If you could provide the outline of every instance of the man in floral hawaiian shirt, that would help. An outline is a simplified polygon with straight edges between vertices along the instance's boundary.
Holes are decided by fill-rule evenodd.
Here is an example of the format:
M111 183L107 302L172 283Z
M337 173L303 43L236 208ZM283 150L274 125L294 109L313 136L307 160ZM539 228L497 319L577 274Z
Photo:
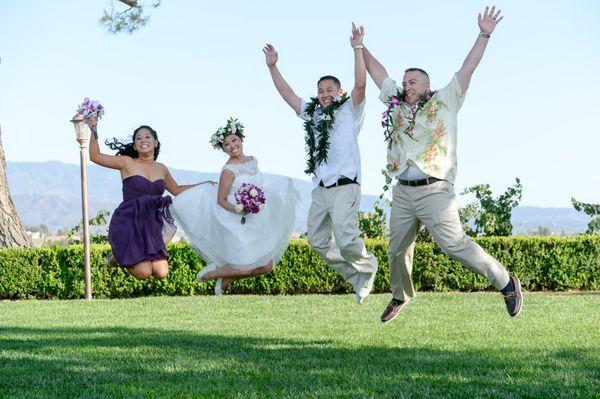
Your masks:
M453 185L457 166L456 156L457 114L462 105L473 73L481 60L494 29L501 19L499 10L486 8L484 14L478 17L479 33L474 45L460 69L445 88L431 93L429 78L426 72L418 68L410 68L405 71L401 89L396 86L396 82L388 77L387 71L365 47L363 54L367 70L381 91L379 99L388 105L383 122L387 144L387 171L397 180L394 187L390 223L390 239L388 259L393 298L381 316L382 322L387 323L394 319L398 313L415 295L411 275L415 238L422 222L444 252L471 270L488 278L503 294L509 316L519 315L522 303L520 283L516 277L511 277L502 265L466 236L460 223Z

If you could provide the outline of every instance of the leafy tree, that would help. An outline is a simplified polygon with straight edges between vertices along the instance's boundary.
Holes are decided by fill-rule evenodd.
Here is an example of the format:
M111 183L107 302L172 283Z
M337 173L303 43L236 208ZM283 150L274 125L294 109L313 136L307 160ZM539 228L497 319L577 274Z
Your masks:
M579 202L575 198L571 198L572 204L577 211L582 212L592 217L592 218L587 227L586 234L600 234L600 204L592 204Z
M120 7L115 7L114 2L111 0L111 6L110 10L104 10L104 14L100 20L100 23L111 33L115 34L124 31L131 33L146 25L150 18L145 12L147 7L156 8L160 6L161 0L156 0L146 6L135 0L117 0L121 3ZM124 10L122 8L123 4L130 7Z
M522 198L522 186L519 178L516 178L516 182L513 186L508 188L505 193L493 199L489 184L481 184L467 188L460 194L474 194L479 202L479 211L474 220L475 229L471 231L470 235L479 236L508 236L512 234L512 225L511 220L512 209L516 207Z
M359 212L358 218L359 228L362 233L363 237L368 238L386 239L389 238L389 234L387 226L387 215L383 207L380 205L379 201L375 201L373 212Z
M110 214L110 212L104 209L100 209L94 218L89 219L89 226L104 226L108 223L106 219ZM81 243L80 237L83 231L83 220L66 233L67 237L70 242L77 243ZM108 236L105 234L90 234L90 243L108 243Z
M391 199L385 196L390 195L390 191L392 184L392 179L386 169L382 169L381 172L385 179L385 183L383 187L383 191L378 200L375 201L373 212L359 212L358 218L359 228L364 237L375 239L389 239L389 232L387 226L387 214L383 206L391 207Z

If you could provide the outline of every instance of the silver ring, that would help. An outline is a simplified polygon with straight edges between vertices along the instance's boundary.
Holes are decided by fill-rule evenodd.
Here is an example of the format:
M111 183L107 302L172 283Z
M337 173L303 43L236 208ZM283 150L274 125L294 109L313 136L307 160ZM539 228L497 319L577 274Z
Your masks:
M491 19L496 20L496 18L494 17Z

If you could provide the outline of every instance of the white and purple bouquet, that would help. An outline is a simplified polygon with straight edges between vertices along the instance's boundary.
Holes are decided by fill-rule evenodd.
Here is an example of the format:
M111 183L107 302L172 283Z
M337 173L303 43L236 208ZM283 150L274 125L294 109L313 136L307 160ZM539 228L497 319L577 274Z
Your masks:
M250 183L243 183L235 192L236 205L234 207L236 212L254 213L255 214L262 210L266 201L264 191L259 187ZM242 217L241 222L243 225L245 222L245 217Z
M104 114L104 108L98 101L92 100L86 97L81 105L80 104L77 110L77 115L82 117L85 121L93 117L99 120Z

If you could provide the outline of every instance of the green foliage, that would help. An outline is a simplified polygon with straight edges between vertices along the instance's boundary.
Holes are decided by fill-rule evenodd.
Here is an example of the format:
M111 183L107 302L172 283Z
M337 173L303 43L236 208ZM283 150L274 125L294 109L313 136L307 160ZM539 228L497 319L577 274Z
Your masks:
M600 235L581 235L573 237L535 237L525 236L480 238L476 240L487 252L507 267L510 273L518 276L527 290L600 290ZM45 299L71 299L84 298L83 249L81 245L35 248L13 248L0 250L0 299L36 298ZM103 261L110 251L109 244L93 245L91 255L92 279L95 298L123 298L147 296L212 294L214 282L200 284L194 280L197 273L205 265L186 243L168 245L170 269L169 277L162 281L151 280L139 281L124 273L119 269L106 266ZM274 272L264 276L234 282L227 292L239 294L270 294L353 293L352 287L322 261L304 240L293 240ZM486 279L468 270L446 256L437 245L430 243L417 243L414 256L413 278L416 289L423 291L474 291L494 289ZM382 240L366 240L367 249L375 255L379 262L379 270L374 285L374 292L390 292L387 258L387 243Z
M600 204L591 204L579 202L575 198L571 198L573 206L577 211L582 212L592 217L592 220L588 223L586 234L600 234Z
M94 218L89 219L88 223L90 227L98 227L103 226L107 224L106 218L110 215L110 212L104 209L100 209ZM67 237L71 243L75 243L77 244L83 241L79 238L83 232L83 220L66 233ZM108 243L108 236L105 234L90 234L90 243L100 244L101 243Z
M512 234L512 228L511 217L512 209L516 207L521 199L522 195L522 186L519 178L516 178L516 184L508 188L505 193L494 199L491 192L489 184L483 184L470 187L465 189L461 194L474 194L479 202L480 208L479 213L474 220L475 226L475 230L470 232L471 235L480 236L508 236Z
M114 34L125 31L131 34L135 31L146 25L150 18L145 12L146 10L144 5L137 2L132 2L119 0L122 4L136 3L138 7L131 6L124 10L115 9L112 5L110 10L103 10L104 14L99 21L107 30L109 32ZM148 6L155 8L159 7L161 2L160 0L156 0Z
M335 122L336 111L350 98L345 91L339 99L334 99L330 105L324 108L321 106L317 97L312 97L304 111L307 116L307 120L303 124L305 132L305 145L307 153L307 157L305 173L310 175L315 172L315 168L322 163L326 163L329 147L329 136ZM319 120L315 124L314 115L318 108L320 112ZM316 142L318 137L318 143Z
M379 198L381 200L389 206L391 206L392 196L391 192L393 185L393 179L390 175L387 169L382 169L381 172L385 180L385 181L384 185L382 189L382 193Z
M359 212L358 219L359 228L364 238L379 239L389 239L389 234L387 226L387 216L385 211L379 201L375 201L373 212Z

